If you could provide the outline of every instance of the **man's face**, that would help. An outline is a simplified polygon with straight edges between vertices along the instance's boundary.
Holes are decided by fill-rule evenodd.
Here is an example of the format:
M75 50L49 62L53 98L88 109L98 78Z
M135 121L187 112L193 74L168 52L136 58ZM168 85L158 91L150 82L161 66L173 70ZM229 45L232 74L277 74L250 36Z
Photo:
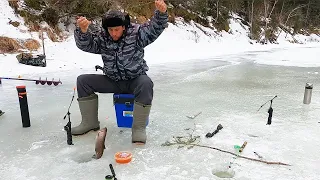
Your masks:
M123 26L118 26L114 27L110 27L109 26L108 31L110 35L114 41L118 41L121 37L122 36L125 29L125 27Z

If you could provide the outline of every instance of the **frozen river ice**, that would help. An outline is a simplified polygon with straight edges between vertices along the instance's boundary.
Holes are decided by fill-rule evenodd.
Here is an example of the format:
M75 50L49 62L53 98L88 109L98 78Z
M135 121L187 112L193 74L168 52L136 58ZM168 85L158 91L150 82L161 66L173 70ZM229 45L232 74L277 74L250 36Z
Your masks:
M198 147L189 149L176 146L164 147L160 145L175 136L187 136L194 127L193 135L200 136L199 144L215 147L234 152L234 145L241 145L245 141L249 142L242 155L257 158L253 152L257 152L267 160L287 163L293 166L270 165L237 158L232 166L235 175L234 179L306 179L310 180L319 178L320 154L318 148L320 144L319 118L320 113L319 68L313 67L304 68L299 67L272 66L253 63L261 52L252 52L243 54L231 55L212 59L188 61L177 63L150 66L149 74L154 82L154 99L148 127L148 140L145 146L132 146L130 129L121 129L117 127L112 99L112 94L99 94L99 116L102 127L108 127L105 152L102 158L97 160L90 159L94 152L94 147L96 132L73 138L73 147L66 144L66 134L62 127L68 122L62 118L66 113L72 96L77 76L83 73L100 73L91 68L42 74L32 73L23 75L23 78L60 78L63 84L58 86L36 85L30 82L3 80L0 86L0 109L6 112L0 119L0 179L26 179L30 180L47 179L57 180L86 179L98 180L111 173L108 165L112 163L119 180L134 179L152 180L167 179L177 180L182 179L193 179L206 180L219 178L213 175L212 171L219 168L226 169L233 159L232 155L209 149ZM31 123L31 128L22 128L20 112L16 88L19 85L26 85ZM128 164L116 164L113 157L117 151L131 151L134 159ZM311 105L303 105L304 86L307 82L314 83ZM278 96L273 102L273 125L266 126L269 103L258 112L259 107L276 95ZM73 127L80 122L80 114L76 100L71 105L71 119ZM214 131L220 123L224 128L212 138L206 138L205 133ZM203 112L194 119L189 119L185 116L194 115Z

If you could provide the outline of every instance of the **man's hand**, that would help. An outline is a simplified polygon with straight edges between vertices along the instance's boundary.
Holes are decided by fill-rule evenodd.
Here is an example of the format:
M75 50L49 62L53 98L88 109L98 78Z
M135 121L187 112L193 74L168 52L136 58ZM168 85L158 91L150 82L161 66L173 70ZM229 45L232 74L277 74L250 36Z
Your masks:
M79 17L78 21L77 19L77 24L80 28L82 32L82 33L86 33L88 29L88 27L91 23L92 22L86 19L87 18L80 16L82 17Z
M167 5L165 4L164 0L156 0L155 3L156 9L160 11L161 13L165 13L167 9Z

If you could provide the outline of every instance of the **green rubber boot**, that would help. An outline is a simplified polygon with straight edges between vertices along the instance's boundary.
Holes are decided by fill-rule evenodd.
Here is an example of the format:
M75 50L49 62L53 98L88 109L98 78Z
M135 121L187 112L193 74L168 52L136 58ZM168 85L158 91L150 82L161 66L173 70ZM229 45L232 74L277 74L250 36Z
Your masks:
M147 121L150 113L151 107L151 105L144 105L140 103L136 102L134 104L133 116L132 135L132 143L145 144L147 139L146 130Z
M79 126L72 128L71 129L71 134L74 135L82 135L87 133L92 130L96 131L100 129L100 123L98 120L98 96L95 94L93 94L87 97L79 98L78 97L78 101L80 110L82 116L82 120Z

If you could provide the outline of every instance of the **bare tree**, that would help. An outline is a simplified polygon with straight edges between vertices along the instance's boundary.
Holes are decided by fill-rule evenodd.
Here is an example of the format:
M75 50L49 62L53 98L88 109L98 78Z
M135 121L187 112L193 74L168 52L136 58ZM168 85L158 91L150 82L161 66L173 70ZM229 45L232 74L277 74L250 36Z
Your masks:
M282 23L282 15L285 3L285 0L283 0L283 1L280 13L278 21L281 23Z
M308 5L305 5L307 4L303 5L300 5L292 10L290 11L289 15L288 15L285 23L284 26L286 26L288 22L291 17L297 16L297 14L293 14L295 11Z
M310 9L310 0L309 0L306 14L305 19L305 26L307 24L307 20L309 15Z
M275 0L275 1L271 10L269 14L268 18L270 18L275 7L278 1L279 0Z
M265 9L264 13L265 17L264 16L265 22L264 34L266 41L268 38L266 33L268 30L268 24L271 20L271 16L274 9L278 1L279 0L275 0L274 2L271 10L269 14L268 10L269 12L269 2L268 0L264 0L264 9Z
M298 15L299 14L294 14L295 11L308 5L304 4L304 5L300 5L293 9L292 9L288 15L284 24L283 25L281 21L280 23L280 27L281 29L276 39L278 39L278 38L282 32L283 29L286 29L287 25L288 22L290 18ZM290 30L287 30L286 37L287 35L289 31Z
M265 26L264 30L265 28L265 32L267 29L268 22L267 15L269 13L267 13L269 5L268 0L264 0L264 14Z
M217 8L216 12L217 10L216 21L217 23L219 16L219 0L217 0L216 4Z
M253 22L254 8L254 1L256 0L252 0L251 7L251 22L250 23L251 27L250 32L251 30L250 35L251 33L251 39L253 35Z

